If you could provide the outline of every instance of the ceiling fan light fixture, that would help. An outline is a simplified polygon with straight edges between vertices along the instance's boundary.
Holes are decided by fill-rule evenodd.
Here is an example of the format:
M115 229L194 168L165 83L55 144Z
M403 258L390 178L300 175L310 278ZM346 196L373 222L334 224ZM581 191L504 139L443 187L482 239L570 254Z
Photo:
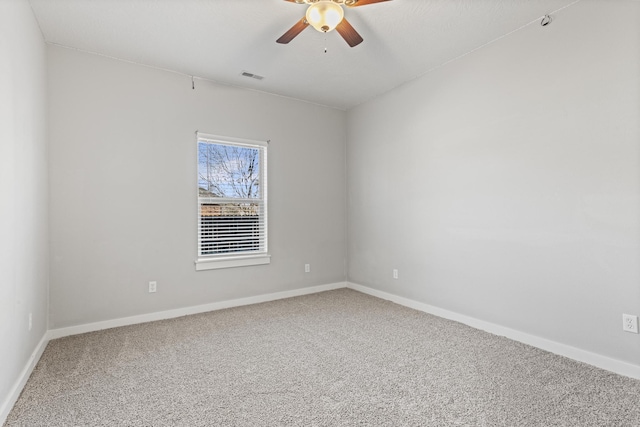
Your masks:
M340 5L331 0L320 0L310 5L306 13L306 18L307 22L320 32L328 32L333 30L344 19L344 11Z

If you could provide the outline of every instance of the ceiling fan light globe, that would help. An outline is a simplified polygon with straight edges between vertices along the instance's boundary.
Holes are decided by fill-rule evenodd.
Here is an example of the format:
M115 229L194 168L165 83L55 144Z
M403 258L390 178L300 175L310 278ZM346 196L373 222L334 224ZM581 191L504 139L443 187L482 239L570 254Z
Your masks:
M344 11L340 5L330 0L321 0L309 6L306 13L306 18L307 22L320 32L328 32L336 28L337 25L341 22L344 17Z

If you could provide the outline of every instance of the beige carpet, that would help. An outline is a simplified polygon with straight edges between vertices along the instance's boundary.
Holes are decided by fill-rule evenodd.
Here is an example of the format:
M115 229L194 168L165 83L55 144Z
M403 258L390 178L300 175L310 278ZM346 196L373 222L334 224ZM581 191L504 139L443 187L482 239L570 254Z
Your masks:
M545 352L538 349L353 291L344 289L313 295L68 337L50 342L7 421L9 426L640 426L640 382Z

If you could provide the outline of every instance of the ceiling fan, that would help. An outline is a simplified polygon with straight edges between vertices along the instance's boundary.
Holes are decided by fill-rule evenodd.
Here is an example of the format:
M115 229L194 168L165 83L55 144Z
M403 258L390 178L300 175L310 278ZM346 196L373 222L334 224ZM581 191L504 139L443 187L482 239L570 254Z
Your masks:
M306 28L311 25L318 31L326 33L335 29L352 48L360 43L364 40L344 17L343 5L350 8L388 1L391 0L283 0L289 2L309 5L305 16L279 38L276 43L287 44L292 40Z

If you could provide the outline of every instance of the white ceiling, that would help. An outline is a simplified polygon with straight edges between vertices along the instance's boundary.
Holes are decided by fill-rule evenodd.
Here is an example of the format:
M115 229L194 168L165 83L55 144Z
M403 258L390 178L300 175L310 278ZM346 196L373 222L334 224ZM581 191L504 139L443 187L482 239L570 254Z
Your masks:
M570 4L576 0L396 0L346 9L345 16L365 40L362 44L351 49L335 31L325 35L309 27L288 45L277 44L275 40L305 15L306 6L281 0L29 0L47 42L170 70L222 83L255 89L347 110L418 76L440 65L528 24ZM242 70L265 76L261 81L240 76Z

